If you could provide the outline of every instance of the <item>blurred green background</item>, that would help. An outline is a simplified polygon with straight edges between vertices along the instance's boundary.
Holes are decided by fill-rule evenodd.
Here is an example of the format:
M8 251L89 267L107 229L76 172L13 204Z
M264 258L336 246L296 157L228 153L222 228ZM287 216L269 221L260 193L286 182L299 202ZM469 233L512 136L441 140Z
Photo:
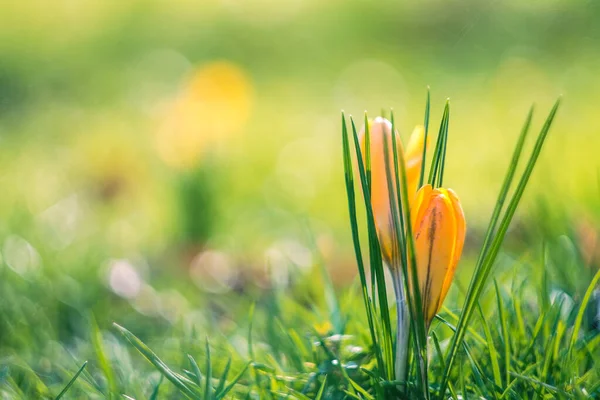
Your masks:
M227 293L248 291L248 281L260 292L270 282L287 282L293 279L289 264L307 271L321 253L339 286L350 284L355 274L342 173L340 141L340 109L361 119L365 109L373 117L392 106L403 138L422 120L427 86L432 90L432 131L436 132L445 99L451 98L450 138L445 182L460 195L467 217L471 249L479 242L515 142L530 105L537 103L536 130L559 94L565 99L517 218L526 245L541 246L545 221L553 235L569 230L583 232L589 254L595 252L599 214L600 84L600 3L591 1L422 1L409 4L397 1L238 0L58 1L3 1L0 6L0 278L4 283L0 299L0 346L26 359L33 339L43 348L49 338L68 341L82 332L79 322L92 310L102 326L114 320L153 332L181 321L182 316L210 325L201 291L222 297L218 314L235 315ZM45 327L27 337L12 334L33 321ZM550 213L560 222L549 223Z

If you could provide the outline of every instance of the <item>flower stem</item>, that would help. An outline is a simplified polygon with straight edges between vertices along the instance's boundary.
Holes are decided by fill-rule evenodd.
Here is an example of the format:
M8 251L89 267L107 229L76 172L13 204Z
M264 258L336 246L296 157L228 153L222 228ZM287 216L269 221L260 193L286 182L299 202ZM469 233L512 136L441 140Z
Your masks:
M397 321L396 344L396 353L395 364L396 380L405 382L407 378L407 366L408 344L410 324L408 305L406 298L401 274L403 273L398 269L392 269L391 272L396 301Z

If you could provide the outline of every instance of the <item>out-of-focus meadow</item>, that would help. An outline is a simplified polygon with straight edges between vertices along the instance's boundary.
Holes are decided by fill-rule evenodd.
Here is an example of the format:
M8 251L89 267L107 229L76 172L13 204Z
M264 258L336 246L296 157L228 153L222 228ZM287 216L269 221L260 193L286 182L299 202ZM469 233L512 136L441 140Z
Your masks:
M341 161L340 110L361 118L365 109L373 117L392 106L403 138L422 120L427 85L432 91L432 131L436 132L444 101L449 97L452 111L445 183L460 194L469 227L465 264L474 256L468 250L479 243L520 128L533 101L541 112L533 119L539 126L542 116L560 94L564 102L507 242L533 254L566 232L573 234L564 240L593 259L599 227L600 74L600 3L571 1L429 1L406 4L398 2L290 0L221 1L45 1L2 1L0 12L0 354L7 362L28 364L42 375L56 373L52 357L66 352L83 361L88 316L93 313L103 330L114 320L147 337L168 337L174 326L200 330L229 330L266 288L296 280L323 259L339 288L352 284L355 274ZM299 279L298 297L309 300L321 287ZM55 377L46 381L61 386L66 380Z

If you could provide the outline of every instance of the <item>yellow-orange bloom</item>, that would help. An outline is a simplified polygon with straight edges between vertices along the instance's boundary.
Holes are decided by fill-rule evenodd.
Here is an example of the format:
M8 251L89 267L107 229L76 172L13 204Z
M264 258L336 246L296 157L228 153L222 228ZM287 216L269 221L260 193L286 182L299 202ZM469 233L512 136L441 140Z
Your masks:
M429 185L425 185L418 192L411 212L412 226L414 231L415 249L419 284L422 300L423 310L427 327L440 308L446 296L452 281L456 267L461 255L464 243L466 229L465 218L458 198L454 191L442 188L434 189Z
M371 204L383 257L390 268L396 268L398 264L393 256L398 252L394 248L395 242L394 238L395 234L392 211L390 205L390 193L388 189L388 181L386 173L385 143L386 139L388 143L388 159L393 192L393 199L397 198L395 187L395 171L391 136L392 128L390 121L378 116L375 120L369 122L371 165ZM423 126L417 126L413 131L405 153L397 131L395 132L398 157L400 163L400 153L403 152L406 165L407 185L409 196L409 203L412 203L416 193L421 170L424 139L424 130ZM360 134L360 145L363 156L363 162L366 157L366 142L364 127Z

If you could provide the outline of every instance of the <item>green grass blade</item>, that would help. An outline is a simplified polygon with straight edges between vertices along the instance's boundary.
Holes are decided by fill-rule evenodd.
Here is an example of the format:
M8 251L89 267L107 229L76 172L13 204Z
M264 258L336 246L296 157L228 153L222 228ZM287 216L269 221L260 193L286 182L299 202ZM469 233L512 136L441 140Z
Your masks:
M594 276L587 289L580 305L575 321L566 357L567 363L571 360L572 352L579 335L585 312L592 295L597 286L600 279L600 270L598 270Z
M235 377L229 383L220 393L217 393L216 398L219 400L225 398L226 395L230 392L243 376L248 369L251 364L251 362L249 362L245 364L245 365Z
M490 328L487 320L479 303L478 304L478 309L480 317L486 340L487 348L490 357L490 361L492 368L493 378L494 376L494 382L496 386L502 386L502 381L499 364L497 351L496 350Z
M386 362L382 370L389 379L393 379L393 343L391 325L385 279L385 275L380 246L377 237L377 232L373 212L370 201L370 192L367 186L367 182L364 164L357 131L353 120L350 117L357 161L359 169L361 185L363 192L363 197L367 214L367 225L369 234L370 250L371 268L377 282L377 292L373 294L378 299L380 317L382 324L382 337L380 343L382 349L382 353Z
M447 101L444 110L440 126L432 160L429 175L428 183L435 187L440 178L439 178L443 160L444 145L448 132L449 110L449 101Z
M199 399L202 398L192 391L177 374L168 367L151 349L132 333L125 328L113 322L114 327L152 364L156 367L156 369L160 372L172 383L187 397L191 399Z
M421 168L418 187L419 188L423 186L427 153L427 144L429 128L430 110L430 89L428 86L427 91L426 104L425 108L424 127L424 142L422 156Z
M202 386L202 375L198 365L194 358L190 355L188 353L187 357L190 363L195 380L196 379L195 383L200 387Z
M86 368L88 361L85 361L74 376L71 379L59 394L56 396L55 400L57 400L61 399L66 392L67 392L77 379L82 372Z
M438 337L437 336L435 332L431 332L431 337L433 341L435 350L441 366L442 370L444 369L445 361L443 352L442 352Z
M160 377L149 398L149 400L157 400L158 398L159 392L162 382L164 378L164 375L161 374Z
M450 103L448 98L444 112L446 116L444 130L443 141L442 148L440 153L439 172L437 187L443 187L443 179L445 167L446 154L448 138L449 129L450 113Z
M357 217L353 168L346 122L344 114L342 112L342 132L343 154L343 161L349 213L354 250L360 279L362 295L367 317L372 343L380 371L383 371L383 357L380 350L378 338L375 331L374 322L374 313L371 304L371 300L368 291L368 286L360 241L358 223Z
M206 337L205 347L206 349L206 366L205 370L206 376L205 378L204 397L202 397L206 400L211 400L213 395L212 384L212 369L211 354L209 342L208 337Z
M407 183L406 163L403 152L398 152L394 135L392 135L392 142L396 172L396 178L403 184L397 184L397 189L400 193L399 200L406 199L402 204L401 213L404 221L406 254L407 259L405 263L406 266L404 275L406 288L412 288L412 292L407 294L407 298L412 324L414 327L414 332L416 352L418 367L417 371L421 390L425 399L429 399L429 386L427 380L427 336L418 276L415 247L409 207L408 202L409 196ZM412 281L412 285L408 284Z
M231 355L228 359L225 367L218 384L215 390L215 393L220 393L223 389L226 383L229 372L231 365L232 360Z
M325 375L325 378L324 378L319 390L316 395L315 400L321 400L323 396L327 381L327 375Z
M532 106L529 111L519 136L509 164L509 167L496 202L484 240L482 247L485 251L480 252L479 258L477 264L481 262L486 253L489 246L492 240L497 224L500 219L500 214L504 206L507 196L515 175L522 153L527 135L530 129L531 123L533 117L534 107Z
M482 246L482 251L480 254L480 260L477 265L467 293L464 306L457 327L457 331L451 340L446 367L443 375L439 394L440 398L444 398L450 371L452 367L459 348L459 343L463 341L466 331L476 303L483 290L486 281L504 238L530 177L557 111L560 103L560 98L555 104L547 118L537 138L534 148L516 189L510 201L497 232L492 241L489 248ZM490 223L490 227L496 223L493 219Z
M107 397L110 399L118 393L114 372L104 349L101 332L93 315L90 317L91 331L91 340L97 359L100 368L103 372L107 381L109 392Z
M504 353L505 387L510 385L510 341L507 317L505 313L504 305L498 284L496 280L494 280L494 284L497 303L499 321L501 329L503 341Z

